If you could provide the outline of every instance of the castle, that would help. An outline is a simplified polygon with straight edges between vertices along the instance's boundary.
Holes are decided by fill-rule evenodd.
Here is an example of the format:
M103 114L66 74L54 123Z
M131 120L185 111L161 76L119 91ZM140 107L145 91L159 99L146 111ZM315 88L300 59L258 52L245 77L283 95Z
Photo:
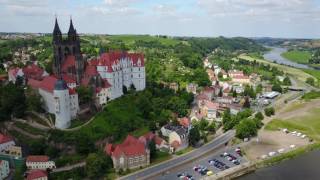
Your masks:
M128 89L132 87L138 91L145 89L146 83L144 60L144 55L139 53L133 53L118 51L103 53L99 56L90 60L83 58L81 51L80 40L71 18L67 38L64 38L60 30L57 19L56 18L53 33L53 39L52 41L54 56L52 67L53 73L52 75L45 73L36 64L30 65L23 69L15 68L11 69L8 73L11 80L15 83L16 77L20 76L24 77L26 83L34 89L38 91L42 98L44 103L44 110L55 115L55 126L60 129L64 129L69 127L72 119L75 119L80 110L79 105L78 95L76 91L76 87L83 86L92 89L94 102L96 106L102 106L106 105L108 101L122 96L124 92L124 88Z

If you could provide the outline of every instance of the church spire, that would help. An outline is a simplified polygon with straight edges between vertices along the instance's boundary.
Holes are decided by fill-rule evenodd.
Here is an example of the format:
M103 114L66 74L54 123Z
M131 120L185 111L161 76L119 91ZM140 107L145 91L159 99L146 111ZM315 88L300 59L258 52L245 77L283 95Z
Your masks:
M57 17L55 17L55 24L53 32L54 35L61 35L61 32L58 24Z
M70 15L70 24L68 34L75 34L76 33L76 29L75 31L72 20L72 18Z

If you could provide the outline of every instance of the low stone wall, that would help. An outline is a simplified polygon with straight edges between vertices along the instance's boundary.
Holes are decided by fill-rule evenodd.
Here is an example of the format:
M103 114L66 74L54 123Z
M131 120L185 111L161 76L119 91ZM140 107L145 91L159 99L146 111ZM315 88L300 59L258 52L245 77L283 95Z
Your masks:
M206 180L228 180L233 179L235 178L251 172L257 170L256 163L247 162L237 166L236 166L227 170L220 172L211 176L209 176L202 179Z

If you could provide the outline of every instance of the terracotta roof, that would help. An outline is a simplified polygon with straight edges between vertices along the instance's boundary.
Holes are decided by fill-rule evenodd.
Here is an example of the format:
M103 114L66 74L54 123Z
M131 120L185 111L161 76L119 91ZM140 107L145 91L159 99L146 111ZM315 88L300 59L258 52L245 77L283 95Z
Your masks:
M145 140L151 141L155 136L155 134L151 132L146 133L148 134L142 135L147 139Z
M10 137L0 133L0 144L6 143L14 140L13 139L13 138Z
M23 68L22 70L25 76L28 78L39 79L37 80L42 79L42 76L44 72L45 71L38 66L34 64L30 65L29 65Z
M206 95L202 93L203 94L199 94L196 98L198 100L208 100L210 99L206 96L208 95Z
M114 149L112 144L107 144L105 147L105 151L108 155L112 155L110 154L112 153Z
M214 103L210 101L207 101L205 104L206 107L210 109L218 109L219 108L219 104L218 103Z
M96 67L97 66L87 65L85 71L85 75L88 77L94 76L99 74L98 73Z
M29 162L47 162L49 161L49 157L45 155L31 155L27 157L26 161Z
M32 172L31 170L27 176L27 180L34 180L39 178L46 177L48 176L47 172L43 170L32 170Z
M58 79L54 76L48 76L44 78L41 82L39 88L40 88L51 93L53 92L55 84L57 80Z
M185 117L178 119L180 125L181 125L188 128L190 126L190 122L189 118Z
M74 79L72 76L66 74L62 74L62 79L67 83L76 83L75 77Z
M128 156L135 156L144 155L146 152L145 146L143 142L141 142L136 138L130 135L128 135L124 142L121 144L115 146L113 152L112 150L111 156L119 158L121 155ZM104 148L107 149L108 149L108 147Z
M155 144L160 145L161 145L161 144L164 140L158 136L154 136L156 137L154 138Z
M70 95L77 94L76 90L73 88L69 88L69 93Z
M244 75L237 75L233 76L233 79L249 79L249 77Z
M109 80L105 79L103 80L104 84L103 88L104 86L104 88L108 88L112 86L108 81Z

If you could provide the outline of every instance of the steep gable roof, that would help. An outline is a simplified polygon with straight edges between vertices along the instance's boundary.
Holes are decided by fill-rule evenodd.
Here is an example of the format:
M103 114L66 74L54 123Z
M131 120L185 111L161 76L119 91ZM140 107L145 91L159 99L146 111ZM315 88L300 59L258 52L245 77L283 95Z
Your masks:
M1 144L9 142L14 140L10 137L0 133L0 144Z
M34 180L40 178L47 177L48 175L46 171L42 170L32 170L32 172L31 170L27 176L27 180Z
M27 157L26 161L29 162L47 162L49 161L49 157L45 155L31 155Z
M118 157L122 156L120 155L128 156L132 156L143 155L146 153L146 149L144 143L139 141L138 139L130 135L129 134L122 144L119 144L115 146L113 151L111 152L111 156ZM108 144L106 148L107 152L110 150L110 145Z
M39 88L51 93L53 92L57 78L54 76L48 76L44 78L41 82Z

